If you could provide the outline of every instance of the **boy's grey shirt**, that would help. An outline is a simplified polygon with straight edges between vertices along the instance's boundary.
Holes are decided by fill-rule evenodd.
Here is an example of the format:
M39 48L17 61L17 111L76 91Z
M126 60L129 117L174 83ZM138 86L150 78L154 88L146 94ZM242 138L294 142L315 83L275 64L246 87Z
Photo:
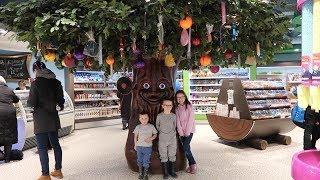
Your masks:
M136 135L138 135L138 139L136 143L136 146L148 147L152 147L152 142L150 143L145 142L146 139L151 137L155 134L157 134L157 130L155 128L152 124L148 123L149 124L143 125L141 124L137 125L133 132Z

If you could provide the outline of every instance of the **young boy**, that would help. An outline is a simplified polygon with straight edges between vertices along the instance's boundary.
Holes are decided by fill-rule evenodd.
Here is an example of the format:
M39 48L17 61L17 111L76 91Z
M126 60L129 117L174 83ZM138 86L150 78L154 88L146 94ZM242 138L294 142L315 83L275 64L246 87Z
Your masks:
M159 132L159 148L158 146L162 166L163 172L163 179L168 179L168 174L170 174L173 178L177 178L177 175L175 171L176 152L177 150L176 128L176 115L171 112L173 108L173 102L170 100L163 100L162 104L163 112L159 114L158 115L156 121L156 127ZM168 163L169 160L169 165Z
M141 124L136 126L135 130L133 131L134 135L135 150L137 151L137 163L139 167L139 179L143 179L147 180L148 178L148 170L150 162L150 159L152 151L152 142L157 136L157 131L153 125L149 123L148 124L149 118L149 116L147 112L143 112L139 114L139 120Z

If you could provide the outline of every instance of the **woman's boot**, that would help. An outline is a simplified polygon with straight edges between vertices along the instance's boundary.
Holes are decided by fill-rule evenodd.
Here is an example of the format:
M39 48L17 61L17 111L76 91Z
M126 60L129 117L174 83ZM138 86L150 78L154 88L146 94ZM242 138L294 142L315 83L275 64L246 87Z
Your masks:
M5 145L4 147L5 159L5 163L6 163L10 162L10 158L11 154L12 145Z

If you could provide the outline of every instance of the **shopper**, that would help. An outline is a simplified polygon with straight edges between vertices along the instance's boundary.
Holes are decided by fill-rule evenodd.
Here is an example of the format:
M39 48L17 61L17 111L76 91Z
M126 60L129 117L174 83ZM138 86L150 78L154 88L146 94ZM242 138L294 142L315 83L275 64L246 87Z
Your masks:
M305 121L303 125L299 127L305 128L304 129L304 150L316 149L316 142L320 137L320 114L314 110L311 109L311 105L306 108L305 115Z
M120 86L122 87L120 88L123 93L121 93L118 89L117 96L120 100L120 108L122 121L123 127L122 129L124 130L128 129L128 124L131 114L131 105L132 95L131 91L128 91L129 87L126 81L123 81Z
M153 140L157 137L157 131L153 125L148 122L149 120L149 116L147 112L143 112L139 114L139 120L141 124L136 126L136 127L133 132L134 134L134 148L137 152L137 162L139 169L139 179L143 179L147 180L148 178L148 169L149 167L152 150L152 144Z
M26 84L24 80L20 80L18 83L18 87L14 90L25 90L30 89L26 87Z
M39 154L42 170L42 174L39 178L39 180L44 180L51 179L49 173L49 161L47 149L48 145L47 139L49 138L52 147L54 151L55 159L55 168L53 172L51 172L51 176L61 179L64 177L61 171L62 167L62 151L59 143L58 136L58 129L61 129L60 120L56 108L57 104L60 108L60 110L64 110L64 101L63 90L60 81L57 80L55 74L51 70L47 69L44 63L37 60L33 65L33 70L36 74L36 78L34 82L32 82L28 102L28 106L35 108L33 113L34 125L34 132L36 136L37 146Z
M177 144L176 133L176 116L175 114L171 112L173 108L173 102L170 100L163 100L162 104L163 112L162 112L157 116L156 123L156 127L159 133L159 142L158 146L162 166L163 174L163 179L168 179L168 178L169 173L172 177L177 178L177 175L175 171L176 159Z
M5 79L1 76L0 77L0 115L1 113L0 120L0 146L4 146L4 159L6 163L10 162L10 157L12 145L13 144L17 143L18 139L17 125L16 110L14 106L13 107L13 103L18 103L19 99L10 88L7 87Z
M180 90L178 91L177 91L175 95L176 107L177 129L182 143L184 152L188 160L189 166L186 171L192 174L196 173L197 167L193 155L191 151L190 145L193 135L195 132L195 127L194 112L193 108L191 104L188 100L186 95L184 91Z

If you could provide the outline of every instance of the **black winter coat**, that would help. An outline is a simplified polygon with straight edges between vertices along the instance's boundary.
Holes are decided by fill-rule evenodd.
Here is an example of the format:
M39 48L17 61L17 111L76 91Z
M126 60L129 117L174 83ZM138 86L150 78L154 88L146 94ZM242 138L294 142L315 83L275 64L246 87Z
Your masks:
M17 143L18 139L17 125L16 110L14 106L13 107L13 103L17 103L19 102L19 98L15 95L13 91L4 84L0 82L0 146L3 145L8 145Z
M121 116L123 119L129 120L131 115L131 107L132 93L124 95L118 92L117 91L117 96L120 100L120 104Z
M28 106L34 108L33 114L34 126L34 133L36 134L43 133L52 132L56 131L61 128L60 121L57 109L56 110L57 105L63 108L65 102L61 82L55 78L55 76L50 70L47 69L37 72L37 76L35 81L31 85L30 92L28 100Z

